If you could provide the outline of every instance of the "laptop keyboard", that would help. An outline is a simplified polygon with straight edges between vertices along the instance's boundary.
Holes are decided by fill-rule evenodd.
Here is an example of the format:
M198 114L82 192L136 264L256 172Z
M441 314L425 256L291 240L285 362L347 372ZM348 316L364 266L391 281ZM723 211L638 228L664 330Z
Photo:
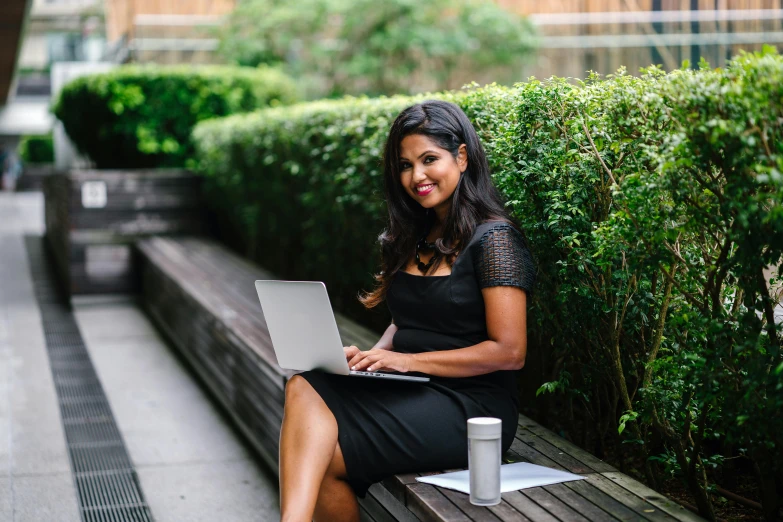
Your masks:
M353 375L374 377L378 377L385 378L395 380L405 380L422 382L426 382L430 380L428 377L404 376L398 373L386 372L375 372L357 371L353 370L349 373Z
M387 373L377 372L353 371L349 372L356 375L358 375L377 376L381 376L381 377L389 375L391 375Z

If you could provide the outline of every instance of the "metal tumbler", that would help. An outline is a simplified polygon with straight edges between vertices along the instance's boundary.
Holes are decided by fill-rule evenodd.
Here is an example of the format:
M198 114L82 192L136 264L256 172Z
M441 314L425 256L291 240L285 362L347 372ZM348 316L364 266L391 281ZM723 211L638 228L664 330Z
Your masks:
M500 419L487 417L468 418L468 446L470 493L470 502L475 505L486 506L499 504L501 500L500 481L501 451L502 423Z

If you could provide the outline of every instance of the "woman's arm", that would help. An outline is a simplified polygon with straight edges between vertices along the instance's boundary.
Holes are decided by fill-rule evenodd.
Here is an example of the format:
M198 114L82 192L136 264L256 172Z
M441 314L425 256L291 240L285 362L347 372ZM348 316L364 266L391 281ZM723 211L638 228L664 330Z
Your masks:
M392 343L393 336L398 329L396 325L392 322L377 343L371 348L377 350L390 351L394 350ZM354 345L350 345L352 346L344 347L344 351L346 358L349 362L359 353L362 353L360 349Z
M482 289L482 294L484 298L487 329L489 340L465 348L408 354L375 350L371 350L355 354L349 361L349 365L356 370L376 371L385 369L403 372L413 371L441 377L467 377L484 374L500 370L512 370L521 368L524 364L526 353L526 292L520 288L508 286L497 286Z
M389 351L393 351L392 339L394 335L398 329L396 325L392 322L387 328L382 336L376 344L372 348L376 349L380 349Z

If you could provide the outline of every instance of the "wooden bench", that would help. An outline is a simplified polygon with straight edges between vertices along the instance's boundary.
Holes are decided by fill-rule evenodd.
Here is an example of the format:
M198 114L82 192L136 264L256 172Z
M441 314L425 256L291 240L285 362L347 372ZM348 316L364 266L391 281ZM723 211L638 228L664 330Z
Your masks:
M138 242L143 283L143 303L150 316L190 364L211 393L224 408L270 468L277 472L278 441L283 409L285 381L294 373L278 368L253 283L257 279L274 279L272 275L213 242L197 238L168 238L156 237ZM504 457L505 462L526 461L587 476L586 480L504 493L501 504L487 508L472 506L465 494L417 482L416 474L398 475L372 487L366 499L360 502L363 520L380 522L403 521L441 522L446 521L599 521L632 520L657 522L700 521L699 517L527 418L520 415L517 435L511 449ZM371 346L379 338L377 334L337 314L338 328L345 345Z

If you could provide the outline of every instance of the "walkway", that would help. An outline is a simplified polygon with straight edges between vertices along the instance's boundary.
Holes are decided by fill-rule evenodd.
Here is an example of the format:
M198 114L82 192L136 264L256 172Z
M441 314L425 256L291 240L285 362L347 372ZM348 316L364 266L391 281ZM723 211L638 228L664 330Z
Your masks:
M250 455L237 435L134 303L96 301L74 307L78 324L141 483L146 500L156 521L263 521L279 519L276 480ZM42 199L40 193L0 194L0 521L80 521L79 508L59 408L25 249L24 236L43 234Z

